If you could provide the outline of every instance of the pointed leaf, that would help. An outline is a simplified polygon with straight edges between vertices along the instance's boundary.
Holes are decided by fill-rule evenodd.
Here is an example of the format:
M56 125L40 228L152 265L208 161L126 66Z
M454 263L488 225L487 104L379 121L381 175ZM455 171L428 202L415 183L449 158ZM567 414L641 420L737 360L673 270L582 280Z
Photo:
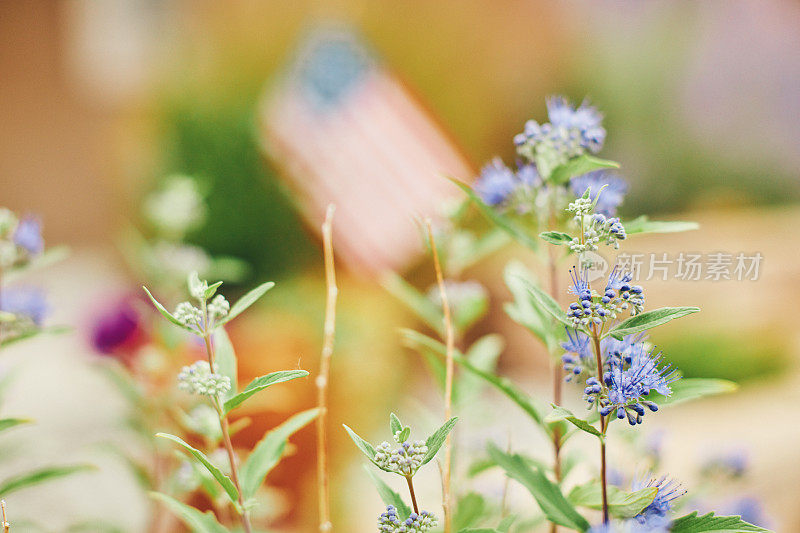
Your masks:
M4 431L4 430L24 424L33 422L29 419L13 418L8 418L6 419L0 419L0 431Z
M257 491L269 473L280 461L290 436L314 420L319 415L319 409L315 408L298 413L280 425L269 432L257 443L252 452L240 470L240 474L242 491L246 499L254 497Z
M237 504L239 495L238 491L228 476L225 475L221 470L211 463L204 453L194 448L180 438L174 435L163 433L157 433L156 436L165 438L173 441L181 446L199 461L225 490L229 497L232 503Z
M647 216L643 215L633 220L624 222L624 226L627 234L646 233L668 233L688 231L699 229L699 224L695 222L683 221L650 221Z
M204 294L205 299L209 299L214 296L217 290L223 283L223 281L218 281L207 288Z
M63 466L48 467L14 476L6 479L0 482L0 496L5 497L15 491L76 473L97 470L93 465L69 465Z
M185 325L174 317L164 306L155 299L146 287L142 287L147 294L153 304L159 312L173 324L185 330L198 335L198 331L195 329Z
M268 291L275 286L275 282L266 282L253 289L240 298L236 303L232 305L228 314L217 322L215 326L216 328L228 322L236 317L252 305Z
M539 237L549 243L556 245L568 244L573 240L572 236L566 233L557 231L547 231L539 234Z
M631 518L642 512L646 507L652 503L658 491L658 487L649 487L633 492L627 492L609 484L607 488L609 512L614 516L620 518ZM574 505L602 511L602 488L598 482L594 481L573 488L568 495L568 500Z
M542 310L546 311L550 316L568 327L573 327L572 322L567 319L566 313L553 298L539 287L530 281L523 279L524 282L529 293Z
M555 184L560 184L565 183L574 177L582 175L595 170L613 168L620 168L619 164L615 162L598 158L587 154L572 158L567 162L558 166L552 171L549 181Z
M608 334L617 339L622 341L625 336L641 332L666 323L677 318L701 311L698 307L666 307L638 314L627 319L616 325Z
M527 288L532 276L520 262L515 261L508 264L504 271L504 281L514 297L514 302L504 304L504 310L513 320L529 330L543 343L551 353L555 350L558 341L553 322L550 319L550 315L530 296Z
M364 465L364 468L374 483L378 493L384 504L388 506L390 505L395 507L401 520L408 518L411 513L411 509L406 505L401 496L390 487L381 479L377 473L366 465Z
M713 512L699 517L696 511L692 513L679 518L673 521L670 530L673 533L704 533L709 532L726 533L769 532L768 530L744 521L738 516L716 516Z
M302 370L292 370L288 371L278 371L255 379L241 392L224 402L224 411L226 414L241 404L253 395L272 385L308 376L309 372Z
M668 397L661 397L654 393L653 401L660 405L674 405L708 396L731 393L738 390L738 385L734 382L722 379L704 378L681 378L670 385L672 392Z
M404 427L398 417L394 413L390 413L390 430L393 436L398 432L402 432Z
M458 417L454 417L449 420L430 436L427 439L425 443L428 449L428 451L421 464L426 464L431 461L444 443L445 443L447 436L456 424Z
M520 243L532 250L538 250L539 244L536 239L532 237L526 229L520 226L517 222L502 214L492 207L484 203L481 199L470 186L453 178L449 178L453 183L461 189L478 208L482 214L497 226L509 234Z
M568 421L580 429L595 436L602 438L602 433L588 422L575 416L572 412L562 407L553 405L553 411L545 417L545 422L556 422L562 420L566 420Z
M238 389L237 372L238 372L235 352L229 337L224 328L218 328L212 334L212 339L215 352L215 361L218 367L218 371L221 375L226 376L230 379L231 388L221 396L223 400L229 399L237 394Z
M541 470L530 467L521 456L509 454L502 451L494 445L490 444L489 453L493 460L506 471L507 475L521 483L534 497L542 510L551 522L579 531L586 531L591 526L583 516L578 513L572 505L563 495L559 487L548 479Z
M358 448L372 463L377 465L375 459L376 452L373 446L368 442L355 433L352 429L347 426L348 425L343 424L344 429L346 430L351 438Z
M207 511L204 513L192 507L161 493L151 492L149 494L152 498L161 502L171 511L194 533L229 533L229 530L220 524L216 519L212 511Z

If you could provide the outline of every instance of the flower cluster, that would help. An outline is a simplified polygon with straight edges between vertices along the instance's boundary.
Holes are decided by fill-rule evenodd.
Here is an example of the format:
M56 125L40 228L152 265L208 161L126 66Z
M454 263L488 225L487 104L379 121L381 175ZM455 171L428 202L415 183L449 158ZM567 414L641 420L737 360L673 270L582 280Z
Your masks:
M385 512L381 514L378 520L378 531L382 533L423 533L431 529L437 525L437 519L433 514L423 510L419 514L412 512L408 518L404 520L398 516L396 508L390 505Z
M44 243L41 233L41 224L38 219L27 215L20 220L13 212L6 208L0 208L0 269L6 269L23 266L43 252Z
M416 441L412 443L408 441L401 442L403 443L398 442L399 446L393 450L391 445L387 442L381 443L376 449L375 462L381 468L387 471L395 472L404 476L412 476L421 467L428 452L428 448L423 441ZM395 434L395 440L398 441L398 434Z
M179 303L176 307L173 317L183 325L201 335L207 334L212 329L217 321L227 316L230 310L230 305L226 298L220 294L215 295L211 301L206 302L214 293L221 282L209 287L207 281L200 279L195 271L189 275L188 282L190 295L199 303L200 308L187 301Z
M216 364L213 370L207 361L198 361L189 366L184 366L178 376L179 388L193 394L213 396L217 396L231 390L231 382L229 377L218 374Z
M582 374L585 369L591 372L596 371L596 361L591 344L591 338L584 333L570 328L565 328L568 339L560 344L565 351L562 357L563 369L567 372L566 381L571 381L574 377ZM650 348L650 344L646 342L646 333L642 333L635 335L629 335L620 340L610 337L603 338L600 343L601 356L604 366L604 371L610 371L614 365L631 363L635 354L646 352Z
M474 187L477 194L488 206L513 207L519 212L528 212L537 202L536 198L541 188L543 182L534 164L526 164L518 165L516 172L509 168L499 157L495 157L491 162L483 167Z
M580 274L571 269L572 285L568 291L577 296L577 302L570 303L567 315L576 330L591 324L600 325L606 321L616 319L618 314L630 308L631 316L642 312L644 305L643 288L637 285L630 286L631 276L628 274L621 274L615 266L609 277L605 290L602 295L590 289L588 281L588 270L584 269Z
M203 196L195 179L187 176L176 175L167 179L161 189L150 194L144 202L144 213L149 222L160 231L174 238L180 238L187 232L197 228L206 218L206 209Z
M522 133L515 136L514 140L518 153L531 160L548 159L553 166L566 162L569 158L581 155L586 152L597 153L602 147L605 140L606 132L602 125L603 116L598 110L585 102L575 109L564 97L550 97L547 102L549 123L540 124L532 119L527 122Z
M635 491L651 487L656 487L657 491L656 495L652 503L650 504L639 514L634 518L638 523L644 526L648 526L653 529L660 528L666 528L671 521L668 516L669 513L672 508L672 502L686 493L676 481L663 476L659 479L651 478L647 481L639 480L634 482L632 489Z
M640 424L647 409L655 413L659 408L656 403L647 399L652 390L666 396L671 394L670 384L681 377L672 369L671 365L660 366L661 354L654 354L654 351L637 350L630 356L630 363L625 363L625 359L611 362L611 369L603 375L604 387L595 376L586 380L585 398L590 405L600 405L600 414L605 417L614 411L618 419L627 418L630 425Z

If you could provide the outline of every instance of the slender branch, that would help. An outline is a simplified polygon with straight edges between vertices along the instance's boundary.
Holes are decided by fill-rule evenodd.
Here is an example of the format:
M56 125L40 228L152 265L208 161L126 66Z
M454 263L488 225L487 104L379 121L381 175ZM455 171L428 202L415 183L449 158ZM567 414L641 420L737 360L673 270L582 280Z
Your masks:
M229 460L231 472L231 479L238 492L238 501L240 509L239 513L243 528L245 533L252 533L252 527L250 522L249 513L244 506L244 499L238 475L238 468L230 436L229 424L226 414L220 404L219 398L215 396L212 400L213 405L218 415L223 441ZM208 331L209 317L206 302L202 301L202 310L204 321L203 337L206 349L208 362L213 372L215 358L214 349L210 337L210 332Z
M320 520L319 532L331 532L333 528L330 516L330 505L327 446L328 387L330 370L330 363L334 345L335 333L336 304L338 292L336 280L332 239L332 221L335 210L335 206L331 203L328 207L325 221L322 226L326 287L327 287L323 345L321 357L320 372L316 380L319 413L316 421L317 433L317 464L319 515Z
M412 503L413 509L416 514L419 514L419 511L415 493L413 485L412 476L406 476L406 479L409 490Z
M609 519L607 492L606 457L606 447L605 443L606 427L606 417L601 415L600 420L602 438L600 439L601 471L602 503L603 517L604 523L608 523ZM598 374L598 379L602 387L605 387L603 372L603 364L600 343L600 336L595 325L592 325L592 334Z
M0 500L0 508L2 511L2 521L3 533L10 533L10 528L11 524L8 522L6 512L6 505L4 500Z
M446 361L445 398L445 420L450 420L452 416L452 396L454 373L454 360L455 334L453 326L450 307L446 291L440 262L435 242L431 221L427 218L426 222L440 296L442 303L446 345ZM444 455L445 454L442 477L443 483L444 533L451 533L451 513L450 490L452 442L452 432L446 436Z

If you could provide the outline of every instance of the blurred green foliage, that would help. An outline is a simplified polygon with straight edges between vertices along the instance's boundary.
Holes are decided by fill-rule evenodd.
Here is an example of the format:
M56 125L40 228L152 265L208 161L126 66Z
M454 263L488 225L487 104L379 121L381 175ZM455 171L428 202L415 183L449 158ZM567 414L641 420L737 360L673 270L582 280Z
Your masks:
M665 359L680 369L685 377L708 378L712 377L728 379L741 384L746 382L780 374L786 370L790 362L788 348L780 342L781 337L766 331L749 331L727 332L700 331L687 334L666 338L659 343L658 349L663 350ZM757 343L752 340L759 339Z
M205 225L189 235L188 242L204 247L211 255L230 255L244 260L250 264L255 279L284 277L310 264L319 262L319 252L305 231L288 195L281 187L274 171L263 157L257 145L255 124L256 116L255 99L224 99L216 101L185 97L170 99L164 109L162 121L167 134L165 177L171 172L187 174L198 178L207 195L208 216Z

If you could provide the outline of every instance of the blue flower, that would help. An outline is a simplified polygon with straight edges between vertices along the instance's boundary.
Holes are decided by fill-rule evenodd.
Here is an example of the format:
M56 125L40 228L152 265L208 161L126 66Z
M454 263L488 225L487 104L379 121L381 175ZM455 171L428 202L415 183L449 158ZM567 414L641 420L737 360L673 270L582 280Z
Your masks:
M617 174L603 170L596 170L574 178L569 182L573 193L576 197L580 198L586 193L587 189L591 189L590 197L593 202L600 192L600 196L595 207L595 212L608 216L614 216L618 207L623 201L628 188L627 182ZM601 188L605 185L607 185L601 192Z
M610 370L605 373L604 380L607 389L607 396L603 397L600 391L585 389L586 400L592 403L596 401L601 405L600 414L605 416L613 412L618 419L627 418L630 425L641 424L646 408L654 413L659 409L656 403L646 399L653 390L665 396L671 394L670 384L681 377L668 365L660 367L661 354L654 354L643 349L637 349L632 355L630 363L612 361Z
M34 217L26 216L18 223L13 236L14 243L18 246L27 250L29 254L34 255L41 253L44 247L44 242L41 233L41 224L39 220Z
M631 490L636 491L651 487L656 487L657 491L656 495L652 503L650 504L639 514L634 518L641 524L662 527L666 525L670 522L668 515L672 508L672 502L686 493L676 481L663 476L659 479L651 478L646 482L643 480L635 480Z
M556 127L561 127L579 131L581 138L581 146L595 153L601 149L605 139L606 132L602 125L603 116L595 107L591 106L585 101L577 108L573 108L566 98L562 96L554 96L547 99L548 116L552 125Z
M751 524L755 524L765 526L767 522L762 504L759 500L751 496L744 496L732 502L725 509L725 514L740 516L742 520Z
M520 164L518 161L518 168L516 176L520 184L532 188L539 187L542 183L542 179L535 165L533 164Z
M480 176L473 187L476 192L487 205L496 206L504 203L515 190L518 184L517 177L514 172L505 165L500 158L495 157L491 162L482 168Z
M592 349L590 343L590 338L585 334L577 331L571 328L565 328L567 336L567 341L561 343L561 347L567 352L562 355L563 368L567 373L566 381L570 381L572 377L580 374L587 362L591 362L592 358Z
M39 325L42 323L49 309L43 291L32 288L15 288L11 289L5 289L0 295L0 310L12 314L30 319L34 324Z

